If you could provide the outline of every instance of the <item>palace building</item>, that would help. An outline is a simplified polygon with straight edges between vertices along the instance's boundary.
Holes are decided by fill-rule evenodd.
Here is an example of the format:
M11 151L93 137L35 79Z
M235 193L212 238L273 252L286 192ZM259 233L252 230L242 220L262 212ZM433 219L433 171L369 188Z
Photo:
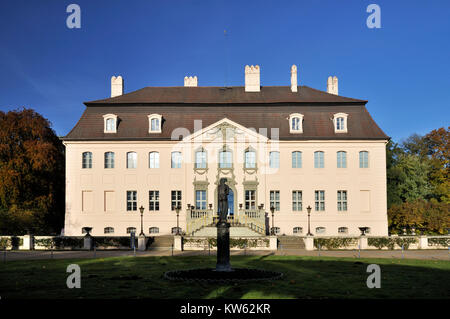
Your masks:
M66 195L65 236L81 236L83 227L92 227L93 236L124 236L141 230L141 206L143 210L143 233L152 236L173 234L178 230L189 236L215 236L213 225L217 214L217 187L221 178L226 178L230 190L228 219L232 223L231 236L265 236L271 229L277 234L306 236L308 229L316 236L358 236L360 227L368 227L370 235L387 236L386 170L385 147L389 138L376 124L365 107L367 101L338 95L338 81L336 77L328 77L327 92L297 84L297 68L294 64L291 69L291 86L261 86L259 66L245 66L245 85L236 87L199 87L197 77L185 77L183 87L147 87L125 94L122 76L111 78L111 97L84 103L86 108L75 127L62 139L66 149ZM308 225L308 206L310 206L310 220Z

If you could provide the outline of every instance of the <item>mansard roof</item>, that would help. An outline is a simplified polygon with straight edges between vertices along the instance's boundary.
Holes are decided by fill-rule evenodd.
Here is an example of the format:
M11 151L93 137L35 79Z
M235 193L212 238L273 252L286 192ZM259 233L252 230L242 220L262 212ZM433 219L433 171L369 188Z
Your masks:
M298 92L292 92L289 86L261 87L261 92L245 92L244 87L223 88L219 87L147 87L130 93L107 99L85 102L86 108L82 116L74 128L62 139L69 141L108 140L126 141L141 140L170 140L175 129L183 128L194 133L194 120L201 120L204 128L226 118L248 128L267 129L267 136L272 139L271 129L279 129L279 140L385 140L390 139L378 126L368 112L365 105L368 101L339 96L304 86L298 86ZM335 133L333 122L333 115L342 112L348 114L348 133ZM293 113L303 114L303 134L291 134L289 128L289 116ZM103 115L109 113L116 114L118 118L117 134L104 133ZM162 133L149 133L148 114L162 114Z

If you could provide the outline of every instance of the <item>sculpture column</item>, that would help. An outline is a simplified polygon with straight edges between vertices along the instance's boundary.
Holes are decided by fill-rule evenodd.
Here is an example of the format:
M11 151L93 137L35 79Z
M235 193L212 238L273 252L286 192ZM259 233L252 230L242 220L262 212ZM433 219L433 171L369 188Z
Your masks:
M217 258L216 271L232 271L230 263L230 235L229 231L230 227L230 223L223 221L219 221L217 225Z

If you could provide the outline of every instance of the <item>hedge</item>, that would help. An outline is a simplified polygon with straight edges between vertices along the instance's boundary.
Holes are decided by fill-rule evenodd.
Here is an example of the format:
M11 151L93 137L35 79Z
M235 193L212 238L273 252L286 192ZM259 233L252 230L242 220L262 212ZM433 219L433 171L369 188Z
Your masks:
M317 249L318 248L320 244L320 247L324 247L328 249L337 249L342 247L346 247L354 245L356 245L358 241L358 238L341 238L337 237L335 238L314 238L314 245Z
M405 237L371 237L369 238L368 239L368 245L371 246L376 247L379 249L386 247L391 250L395 249L395 245L402 247L403 244L404 249L408 249L410 245L418 242L417 238Z

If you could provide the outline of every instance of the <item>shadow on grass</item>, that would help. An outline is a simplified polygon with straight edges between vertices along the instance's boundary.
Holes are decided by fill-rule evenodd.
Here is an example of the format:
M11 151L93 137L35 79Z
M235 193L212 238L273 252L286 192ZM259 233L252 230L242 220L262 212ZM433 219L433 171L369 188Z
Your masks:
M18 261L8 262L0 265L0 295L4 298L139 298L255 298L377 298L448 298L450 275L450 265L449 261L382 259L356 259L350 258L283 256L232 256L231 262L233 267L240 268L247 267L284 272L284 276L281 280L243 283L210 283L174 282L163 279L164 271L200 268L215 267L215 256L192 256L190 257L119 257L97 259ZM81 268L81 289L68 289L66 285L67 276L66 267L70 264L78 264ZM366 272L367 266L373 263L381 266L381 289L369 289L366 285L367 278L370 274Z

